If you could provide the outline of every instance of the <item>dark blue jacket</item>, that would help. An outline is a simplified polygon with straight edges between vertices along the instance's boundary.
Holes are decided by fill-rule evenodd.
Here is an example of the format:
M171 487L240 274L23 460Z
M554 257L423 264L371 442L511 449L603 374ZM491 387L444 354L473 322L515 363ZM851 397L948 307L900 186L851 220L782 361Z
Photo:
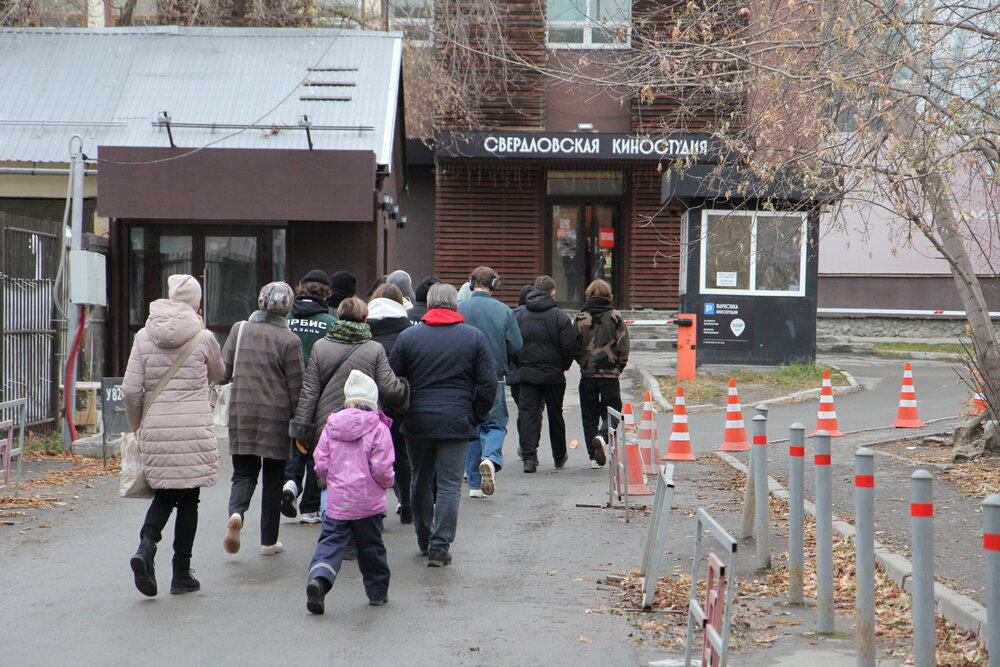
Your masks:
M394 373L408 380L410 388L410 404L400 431L408 437L417 439L462 440L477 437L477 428L487 417L493 404L497 388L497 375L485 336L475 328L463 323L463 318L455 311L431 308L420 323L401 332L393 347L389 362Z

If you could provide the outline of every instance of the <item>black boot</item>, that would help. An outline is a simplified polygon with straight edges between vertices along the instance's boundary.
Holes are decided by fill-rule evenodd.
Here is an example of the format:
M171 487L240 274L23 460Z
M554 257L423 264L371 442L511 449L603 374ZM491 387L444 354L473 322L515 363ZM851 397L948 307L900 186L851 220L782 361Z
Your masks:
M157 586L155 578L154 559L157 547L155 541L149 537L142 537L137 551L130 560L130 565L134 575L134 582L137 589L144 595L152 597L157 595Z
M182 594L200 590L200 582L193 577L190 568L190 558L176 558L172 561L173 567L173 577L171 583L170 594Z

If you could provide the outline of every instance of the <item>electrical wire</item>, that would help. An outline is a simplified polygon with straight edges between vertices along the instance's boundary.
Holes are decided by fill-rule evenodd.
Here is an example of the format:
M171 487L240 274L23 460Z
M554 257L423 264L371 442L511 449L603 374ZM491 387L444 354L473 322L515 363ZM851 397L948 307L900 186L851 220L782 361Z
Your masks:
M285 96L259 117L245 126L231 133L182 154L160 159L144 161L118 161L99 158L95 159L84 158L91 162L104 163L119 165L133 165L137 166L159 164L185 158L246 132L251 126L256 125L287 101L310 77L310 73L314 67L318 67L340 37L341 29L331 40L312 67L307 68L307 72Z

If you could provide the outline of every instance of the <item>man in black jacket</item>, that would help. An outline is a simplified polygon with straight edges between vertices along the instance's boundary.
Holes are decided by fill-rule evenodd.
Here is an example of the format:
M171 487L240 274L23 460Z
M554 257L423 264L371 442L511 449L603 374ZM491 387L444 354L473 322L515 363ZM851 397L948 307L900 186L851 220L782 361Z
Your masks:
M525 307L515 312L523 340L523 346L516 358L520 383L518 406L518 426L520 447L523 457L523 469L525 473L535 473L538 464L537 451L540 437L543 404L548 415L550 441L555 467L562 468L567 460L565 425L562 412L566 383L564 372L570 367L577 351L577 332L569 317L557 307L555 302L556 284L551 277L544 275L536 279L533 290L528 294Z

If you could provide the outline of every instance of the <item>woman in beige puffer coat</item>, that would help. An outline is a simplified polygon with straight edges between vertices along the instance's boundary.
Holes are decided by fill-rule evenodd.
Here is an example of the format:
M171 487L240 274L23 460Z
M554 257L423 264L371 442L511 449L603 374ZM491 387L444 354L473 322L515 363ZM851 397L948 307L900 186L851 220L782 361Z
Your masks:
M197 312L200 308L201 287L191 275L173 275L168 278L169 298L152 301L146 325L136 335L122 384L127 418L131 429L138 432L144 469L154 496L140 533L140 548L130 561L136 586L144 595L153 596L157 593L153 561L157 544L173 509L177 508L171 593L177 594L198 590L201 584L190 575L190 562L197 525L200 488L215 485L219 459L209 399L209 384L220 381L224 372L220 346ZM152 404L146 405L146 400L196 335L201 338Z

